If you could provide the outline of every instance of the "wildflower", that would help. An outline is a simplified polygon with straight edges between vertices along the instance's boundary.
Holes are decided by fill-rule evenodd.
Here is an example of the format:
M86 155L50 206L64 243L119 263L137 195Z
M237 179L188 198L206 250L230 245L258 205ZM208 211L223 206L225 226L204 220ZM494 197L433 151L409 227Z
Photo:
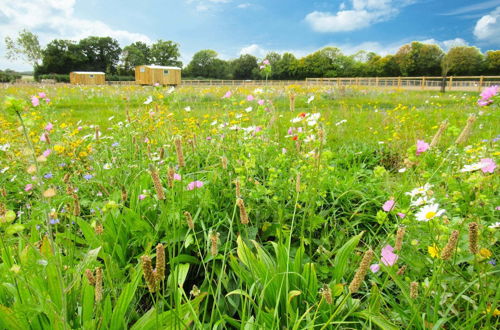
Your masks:
M102 300L103 292L103 276L102 269L99 267L98 266L95 270L95 275L96 273L95 280L95 301L98 302Z
M88 181L89 179L90 181L93 177L93 175L89 174L85 174L84 176L83 174L83 178Z
M489 158L484 158L483 160L482 158L480 163L483 165L481 169L483 173L493 173L496 167L496 164L493 159Z
M164 192L163 188L158 172L154 166L150 165L150 173L153 183L157 196L157 197L159 200L163 200L166 198Z
M261 99L260 100L259 99L257 103L261 106L265 104L265 101Z
M469 249L472 254L477 254L478 252L478 224L475 222L471 222L469 225Z
M309 104L314 100L315 96L313 95L309 97L307 101L307 104Z
M472 126L476 119L477 118L473 115L467 119L467 121L466 125L456 140L455 143L458 145L462 144L466 142L472 130Z
M48 149L46 150L41 154L45 157L47 157L51 154L52 150L50 149Z
M143 104L147 105L151 103L153 101L153 97L151 96L149 96Z
M419 288L418 282L411 282L410 287L410 297L411 299L415 299L418 298L418 286Z
M141 257L141 264L143 271L144 277L146 281L149 291L149 292L154 293L156 290L156 282L152 266L151 257L145 255Z
M195 180L197 181L193 181L188 184L187 189L188 190L194 190L194 189L203 187L204 183L201 181Z
M400 226L397 231L396 235L395 250L400 251L402 247L403 243L403 239L405 234L405 228L404 226Z
M437 132L433 138L430 144L430 148L434 148L439 142L440 139L442 135L446 129L448 125L448 121L446 120L442 122Z
M95 285L95 278L92 270L88 269L85 270L85 275L87 278L90 284L93 286Z
M53 178L53 174L49 172L50 173L45 174L44 177L45 179L49 179Z
M494 96L498 94L499 90L499 86L495 85L485 88L480 95L481 97L482 98L478 100L478 105L481 106L486 106L494 102L490 99L494 97Z
M60 223L59 219L51 219L53 218L49 219L49 223L53 225Z
M416 154L417 156L429 149L429 144L425 142L422 140L417 140L417 145Z
M245 207L243 199L239 198L237 200L237 206L239 207L240 213L240 222L245 225L249 223L248 215Z
M227 91L222 98L230 98L232 96L232 92L231 91Z
M103 168L107 170L111 169L112 167L113 166L109 163L107 163L103 165Z
M331 288L326 284L320 289L320 293L327 303L329 305L331 305L333 303L332 294Z
M492 252L489 250L485 248L481 248L479 251L479 255L484 258L487 259L491 257L492 256Z
M439 255L439 251L438 247L434 244L432 246L428 246L428 251L429 255L433 258L437 258Z
M373 250L369 250L365 252L361 262L356 272L354 277L349 286L349 291L352 293L356 293L361 285L366 275L367 270L369 267L370 263L374 256Z
M194 296L195 297L199 296L199 295L201 292L197 286L195 285L193 285L191 292L190 290L190 295Z
M186 221L188 225L189 229L194 230L194 223L191 215L190 212L186 211L185 210L184 215L186 219Z
M39 92L38 95L38 97L44 99L42 98L46 98L46 93L44 92Z
M378 264L373 264L370 266L370 270L374 273L377 273L380 269L380 265Z
M183 153L182 148L182 142L180 139L176 139L174 143L175 143L175 147L177 156L178 162L179 167L183 167L185 166L185 162Z
M445 211L446 210L439 209L439 204L430 204L422 207L419 212L415 215L417 220L420 221L426 222L437 217L441 216Z
M31 102L34 107L40 106L39 105L40 101L38 100L40 99L35 96L32 96L31 98Z
M450 236L448 242L441 252L441 259L446 260L448 260L451 256L457 245L459 232L458 230L454 230Z
M211 232L210 236L211 246L211 254L212 256L216 256L218 253L218 245L220 234L216 232Z
M500 228L500 222L496 222L492 224L493 225L487 226L492 229L496 229Z
M143 200L147 197L146 196L145 194L141 194L138 196L139 200Z
M44 129L47 131L51 131L53 128L53 124L49 122L45 127Z
M164 244L159 243L156 247L156 266L155 271L156 269L155 275L157 282L161 281L165 279L165 268L166 264L165 259L165 249L163 245Z
M54 188L50 188L45 191L44 190L43 196L46 198L50 198L55 196L56 194L56 190Z
M190 112L191 111L191 107L189 106L188 106L183 109L187 112Z
M23 189L27 192L28 192L32 190L33 188L33 184L26 184L25 188Z
M397 215L402 219L404 219L406 216L406 214L404 213L398 212Z
M392 199L390 199L384 203L382 207L382 208L385 212L389 212L393 209L395 205L395 201Z
M394 249L392 246L388 245L387 245L382 249L381 253L382 257L381 260L384 265L388 266L392 266L395 264L399 257L398 255L393 253Z
M246 99L248 100L246 101L250 101L249 102L254 100L254 96L252 95L248 95Z
M416 188L409 192L405 193L407 195L414 197L418 195L426 195L429 190L433 187L431 184L427 183L424 186Z
M407 267L407 265L402 266L400 269L399 268L396 274L399 276L402 276L404 273Z

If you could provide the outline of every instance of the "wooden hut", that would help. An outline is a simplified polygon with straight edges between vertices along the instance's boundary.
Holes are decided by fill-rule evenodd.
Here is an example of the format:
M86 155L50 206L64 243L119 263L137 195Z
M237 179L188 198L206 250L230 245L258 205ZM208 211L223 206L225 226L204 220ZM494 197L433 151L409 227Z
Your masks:
M72 84L89 85L98 85L105 84L105 73L101 72L91 72L75 71L70 73L70 83Z
M135 67L135 78L136 84L143 85L152 85L156 84L165 85L171 85L175 86L181 84L181 68L177 67L169 66L143 65Z

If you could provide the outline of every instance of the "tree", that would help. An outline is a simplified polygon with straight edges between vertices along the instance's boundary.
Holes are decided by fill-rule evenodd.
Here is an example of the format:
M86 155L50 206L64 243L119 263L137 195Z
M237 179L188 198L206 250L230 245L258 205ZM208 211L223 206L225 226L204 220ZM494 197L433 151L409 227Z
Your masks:
M42 61L41 65L35 67L35 75L49 73L67 74L68 73L75 70L81 70L86 63L86 59L81 50L78 44L72 41L66 40L55 39L47 45L42 54Z
M193 55L193 57L191 61L186 68L185 75L193 77L199 77L212 78L219 79L228 77L228 64L227 62L217 58L218 54L213 50L201 50Z
M233 60L231 64L233 77L235 79L249 79L253 78L254 73L254 69L258 70L257 58L255 56L248 54L244 54L246 55L242 55L237 59Z
M42 58L42 49L39 43L38 37L30 31L26 30L22 30L18 35L17 39L15 40L8 36L5 38L6 50L6 58L10 60L16 60L20 59L34 66L38 65Z
M93 36L80 40L78 45L83 55L86 59L84 67L79 70L99 71L103 71L107 73L116 73L117 66L121 53L121 49L117 41L109 37L100 37Z
M284 80L292 79L296 79L297 76L296 73L298 62L295 56L291 53L284 53L279 61L273 64L273 79L286 79Z
M500 72L500 50L496 50L494 51L488 51L486 52L485 61L485 69L488 74L498 75Z
M172 66L176 66L181 67L183 62L179 61L180 56L179 45L171 41L167 41L159 40L151 46L151 59L153 64L157 65Z
M131 44L123 48L122 55L123 69L127 72L133 71L136 66L150 64L151 62L151 50L149 46L145 43L140 41Z
M477 74L480 72L483 60L483 56L478 48L474 47L464 46L458 46L450 49L443 59L443 69L447 68L450 74L457 75L472 75Z
M418 42L412 42L411 44L403 45L398 51L394 57L403 76L414 76L437 75L441 74L441 61L445 53L436 45L432 44L425 44Z

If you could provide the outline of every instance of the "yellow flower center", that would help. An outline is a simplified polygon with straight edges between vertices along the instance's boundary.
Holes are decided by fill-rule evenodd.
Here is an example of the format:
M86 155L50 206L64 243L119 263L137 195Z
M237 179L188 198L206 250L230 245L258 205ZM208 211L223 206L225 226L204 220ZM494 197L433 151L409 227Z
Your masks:
M436 212L430 211L431 212L427 212L425 216L425 218L429 220L433 218L436 214Z

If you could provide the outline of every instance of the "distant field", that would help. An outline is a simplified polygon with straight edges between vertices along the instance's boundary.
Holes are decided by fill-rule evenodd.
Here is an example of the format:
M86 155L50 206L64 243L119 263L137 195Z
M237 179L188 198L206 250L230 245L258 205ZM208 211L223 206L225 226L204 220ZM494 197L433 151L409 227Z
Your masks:
M125 86L24 85L1 88L0 148L0 328L171 329L197 328L286 329L379 328L383 329L474 328L494 329L499 327L498 274L500 195L499 162L500 115L498 102L479 108L478 93L335 88L326 86L246 87L184 87L176 88Z

